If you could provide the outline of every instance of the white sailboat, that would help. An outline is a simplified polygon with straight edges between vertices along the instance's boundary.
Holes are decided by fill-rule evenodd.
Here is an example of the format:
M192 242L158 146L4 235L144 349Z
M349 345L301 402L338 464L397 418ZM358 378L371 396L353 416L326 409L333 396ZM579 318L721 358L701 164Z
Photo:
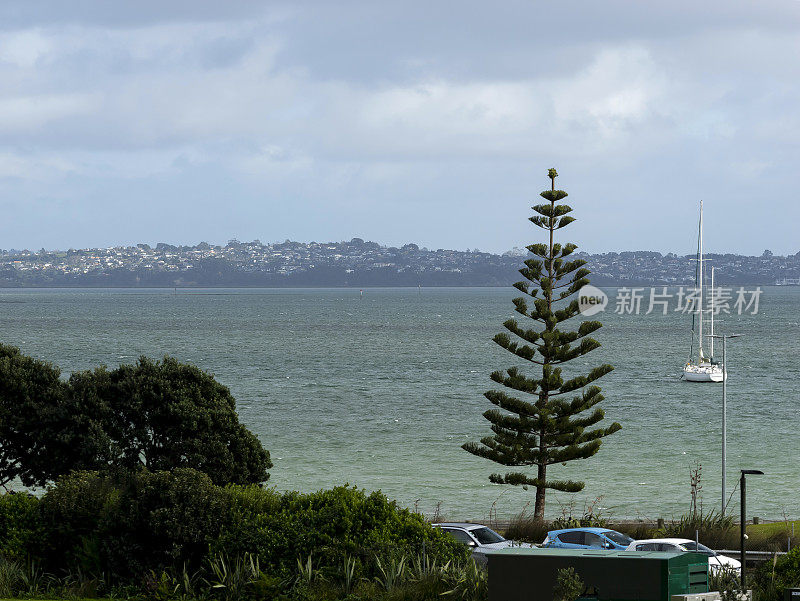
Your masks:
M698 247L698 269L697 292L697 304L696 309L698 329L698 353L697 357L692 356L691 349L689 359L683 369L683 378L690 382L722 382L724 378L724 370L722 365L713 361L713 338L711 338L711 357L706 357L703 350L703 323L705 308L704 302L703 269L703 205L701 200L700 207L700 213ZM713 336L713 309L711 315L711 333Z

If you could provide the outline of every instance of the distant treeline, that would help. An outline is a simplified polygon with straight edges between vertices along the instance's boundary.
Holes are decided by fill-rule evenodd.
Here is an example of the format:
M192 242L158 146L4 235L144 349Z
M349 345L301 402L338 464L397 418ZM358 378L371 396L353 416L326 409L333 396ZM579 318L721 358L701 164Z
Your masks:
M32 274L21 277L7 271L0 273L0 286L5 287L414 287L418 286L431 287L508 286L519 279L517 269L510 268L500 271L493 269L476 269L465 272L399 272L391 268L376 268L350 273L344 269L331 267L314 267L307 270L287 274L263 272L241 272L229 270L194 268L179 273L144 270L133 271L118 269L102 273L78 274Z
M501 255L472 250L430 250L411 243L399 248L384 246L356 238L348 242L302 243L289 241L272 244L232 241L223 247L203 243L193 246L176 246L160 243L153 248L145 244L129 247L59 251L0 251L0 287L278 287L509 286L520 279L519 269L524 266L527 251L516 249ZM697 263L692 255L663 254L651 251L628 251L597 254L575 253L574 257L586 260L592 283L599 286L690 285L694 283ZM717 285L772 285L779 281L791 282L800 278L800 255L776 256L767 250L760 256L710 254L708 266L715 267Z

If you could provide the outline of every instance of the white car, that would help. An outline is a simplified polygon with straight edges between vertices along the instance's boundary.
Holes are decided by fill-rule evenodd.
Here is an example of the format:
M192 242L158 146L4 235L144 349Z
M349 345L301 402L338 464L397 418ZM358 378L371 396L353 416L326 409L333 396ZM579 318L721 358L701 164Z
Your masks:
M692 540L680 538L662 538L656 539L637 540L630 543L626 550L631 551L652 551L675 552L696 552L704 554L708 556L709 566L709 572L715 572L724 569L729 569L741 573L741 565L738 560L721 555L707 547Z
M535 545L508 540L486 526L474 523L467 523L449 522L432 524L433 527L440 528L460 542L464 543L472 549L473 557L477 562L483 564L487 563L486 553L492 551L512 547L535 547Z

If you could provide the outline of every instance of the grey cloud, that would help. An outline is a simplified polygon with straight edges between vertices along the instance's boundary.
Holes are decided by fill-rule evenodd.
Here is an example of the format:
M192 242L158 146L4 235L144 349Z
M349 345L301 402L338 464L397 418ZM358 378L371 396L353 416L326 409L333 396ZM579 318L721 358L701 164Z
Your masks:
M183 236L175 242L201 239L345 239L357 234L387 242L504 250L527 241L525 217L547 166L556 165L580 212L574 235L592 250L635 248L690 251L696 200L702 195L712 206L725 207L714 220L729 239L708 237L721 250L795 252L796 236L786 224L800 216L790 199L797 188L799 83L800 2L788 0L761 2L593 2L421 3L98 2L7 2L0 5L0 198L7 219L0 227L3 246L74 246ZM777 198L778 225L745 223L741 218L755 195ZM159 224L139 212L158 207L164 218ZM662 216L654 232L652 214Z
M169 0L137 0L133 2L111 2L104 0L73 0L66 2L59 0L9 0L0 4L0 27L4 29L24 28L33 26L94 25L116 28L142 27L160 23L177 22L197 22L241 19L257 17L270 7L270 3L245 0Z

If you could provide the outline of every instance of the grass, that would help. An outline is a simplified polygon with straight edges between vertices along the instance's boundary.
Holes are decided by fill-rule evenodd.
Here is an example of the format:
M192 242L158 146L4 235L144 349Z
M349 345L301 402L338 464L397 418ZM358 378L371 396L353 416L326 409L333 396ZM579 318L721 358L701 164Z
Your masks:
M792 525L794 525L795 536L800 538L800 520L792 522L779 522L761 523L756 525L752 524L747 526L747 530L748 536L758 535L759 536L770 536L779 535L787 536L791 534L792 529Z

